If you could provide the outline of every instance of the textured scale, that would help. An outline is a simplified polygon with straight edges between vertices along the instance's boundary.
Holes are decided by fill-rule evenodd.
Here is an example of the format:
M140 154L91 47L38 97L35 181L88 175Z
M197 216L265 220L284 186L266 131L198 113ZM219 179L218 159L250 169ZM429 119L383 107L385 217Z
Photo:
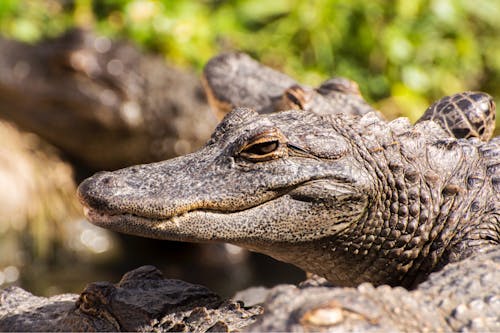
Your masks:
M332 114L345 113L353 115L363 115L370 112L377 112L363 98L356 83L346 78L336 77L328 80L315 89L301 85L293 79L286 75L261 64L244 53L223 53L211 59L204 68L203 77L204 86L210 105L220 119L234 108L243 107L252 108L261 114L293 109L298 109L315 112L319 114Z
M206 64L204 71L204 86L211 106L220 118L236 107L249 107L254 109L259 113L268 113L289 110L302 110L322 115L330 115L345 114L355 116L361 116L373 112L378 118L383 119L383 115L369 105L363 98L356 82L342 77L335 77L325 81L318 88L311 88L300 84L286 75L263 65L243 53L225 53L215 57ZM444 97L432 104L416 123L431 119L438 124L452 137L466 139L476 137L483 141L488 141L494 132L496 111L494 101L488 94L480 92L464 92Z
M356 288L334 288L324 283L317 286L315 281L309 280L297 286L288 285L275 287L269 291L266 301L264 313L255 324L249 327L250 332L316 332L320 331L337 332L499 332L500 328L500 253L498 248L447 266L442 271L431 274L428 280L420 285L416 290L409 291L399 287L392 288L385 286L374 287L369 284L362 284Z
M403 118L390 122L388 126L369 113L359 120L343 117L361 138L352 137L352 142L360 142L359 149L367 166L376 174L381 190L375 200L378 207L373 207L366 220L322 246L333 249L333 253L326 250L321 258L305 258L309 263L316 262L320 275L333 276L332 280L355 281L354 285L363 281L380 281L394 285L414 286L424 280L428 272L439 269L446 263L463 259L476 251L477 247L458 246L454 249L444 250L468 238L477 238L475 245L487 246L490 241L483 238L490 238L493 246L499 243L500 227L498 217L500 194L493 184L484 183L467 190L467 179L470 174L496 175L500 170L499 153L486 156L481 151L498 151L499 138L485 144L476 139L466 140L449 138L440 126L432 122L422 122L413 127ZM485 211L491 211L493 215L489 222L484 222ZM476 234L484 226L488 227L479 233L488 233L490 237L481 237ZM344 127L346 135L355 135L348 130ZM323 262L331 262L326 268ZM339 259L346 256L350 259Z
M464 92L445 97L432 104L418 121L431 120L436 122L452 136L459 138L466 138L477 137L484 141L488 141L494 132L496 111L492 97L486 93L478 92Z

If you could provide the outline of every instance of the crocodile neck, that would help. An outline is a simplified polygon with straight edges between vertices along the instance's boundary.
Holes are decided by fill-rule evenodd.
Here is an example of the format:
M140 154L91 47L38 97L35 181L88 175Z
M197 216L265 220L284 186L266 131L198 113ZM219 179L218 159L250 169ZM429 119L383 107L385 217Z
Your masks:
M377 178L377 197L372 198L366 212L360 220L342 233L317 242L313 246L318 252L313 260L303 261L305 269L319 257L326 256L324 260L332 265L313 269L342 285L356 285L366 281L411 287L422 281L431 272L439 269L446 263L457 261L499 243L498 231L500 227L497 212L499 208L498 191L493 190L489 177L496 172L499 159L494 153L498 148L498 140L485 144L475 140L458 140L442 137L441 130L430 123L413 128L400 119L386 125L367 116L369 121L340 129L356 143L360 158ZM486 217L492 220L484 224L485 215L487 211L494 212ZM491 201L484 200L485 196L495 198Z

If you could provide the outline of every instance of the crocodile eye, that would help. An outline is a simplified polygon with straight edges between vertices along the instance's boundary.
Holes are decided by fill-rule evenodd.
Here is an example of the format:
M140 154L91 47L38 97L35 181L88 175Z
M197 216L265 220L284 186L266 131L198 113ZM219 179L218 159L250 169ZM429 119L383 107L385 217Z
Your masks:
M304 109L304 106L306 98L306 93L303 88L297 85L293 85L285 91L283 96L283 100L285 107L292 108L296 109L294 108Z
M254 144L247 148L243 151L242 152L246 154L259 155L266 155L270 153L271 153L277 149L279 145L279 141L275 140L276 141L272 141Z
M260 134L252 138L248 143L244 145L239 153L240 156L248 160L253 161L266 161L279 158L282 155L283 149L280 149L284 140L283 136L273 129Z

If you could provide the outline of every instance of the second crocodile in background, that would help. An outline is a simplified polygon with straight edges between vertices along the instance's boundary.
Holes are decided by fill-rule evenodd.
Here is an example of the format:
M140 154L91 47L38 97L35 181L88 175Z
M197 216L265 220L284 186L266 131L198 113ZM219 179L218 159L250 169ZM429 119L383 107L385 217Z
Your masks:
M341 114L334 116L294 110L261 116L250 109L240 108L230 113L217 128L206 146L197 152L167 161L97 174L80 184L79 194L90 222L112 230L154 238L199 242L218 241L233 243L293 264L324 277L337 285L352 286L365 282L411 287L445 265L498 246L500 239L500 139L495 138L488 142L451 138L433 121L423 121L413 127L403 118L388 123L369 113L360 118Z

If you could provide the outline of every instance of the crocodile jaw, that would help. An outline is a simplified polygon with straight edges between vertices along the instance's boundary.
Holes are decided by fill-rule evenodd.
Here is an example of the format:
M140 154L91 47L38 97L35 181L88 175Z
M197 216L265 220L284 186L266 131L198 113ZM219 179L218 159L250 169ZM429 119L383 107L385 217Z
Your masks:
M351 216L337 220L332 213L331 207L318 208L316 203L304 202L293 198L294 194L302 190L295 190L254 207L234 212L198 209L184 212L170 217L147 217L129 213L117 213L91 207L82 200L85 215L91 223L115 231L140 236L159 239L195 242L227 242L254 249L255 243L270 243L274 242L293 243L314 240L332 236L350 226L364 211L363 206ZM315 211L315 215L311 218L311 211ZM298 218L303 223L297 223ZM255 216L262 217L257 220ZM357 200L356 205L361 204Z

